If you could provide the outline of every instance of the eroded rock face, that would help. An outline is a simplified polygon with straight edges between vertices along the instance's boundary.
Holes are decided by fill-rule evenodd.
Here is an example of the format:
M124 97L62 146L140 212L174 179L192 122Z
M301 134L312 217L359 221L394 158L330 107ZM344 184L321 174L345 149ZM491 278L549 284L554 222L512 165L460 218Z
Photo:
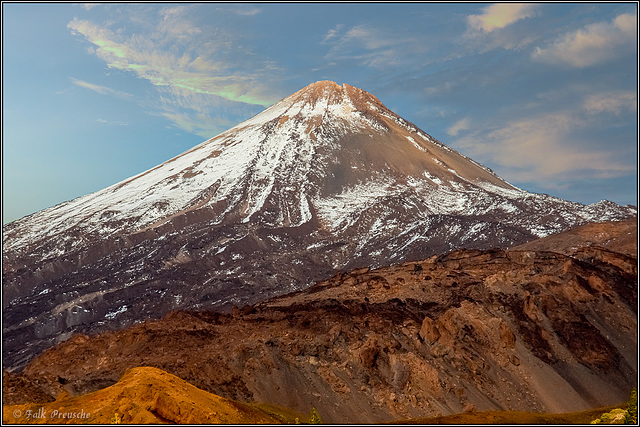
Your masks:
M314 405L326 422L374 422L491 409L561 412L575 411L624 401L635 384L637 360L637 279L628 256L606 251L607 256L579 259L553 252L461 250L426 260L375 270L364 269L335 276L308 289L225 314L209 312L176 312L159 321L145 322L119 332L111 332L93 337L77 336L39 356L22 371L27 378L38 379L52 396L64 389L71 394L86 393L118 380L129 366L155 366L178 376L203 389L235 400L268 402L307 412Z
M427 316L424 317L419 334L420 338L421 338L431 344L435 343L439 339L441 335L435 323L432 319Z

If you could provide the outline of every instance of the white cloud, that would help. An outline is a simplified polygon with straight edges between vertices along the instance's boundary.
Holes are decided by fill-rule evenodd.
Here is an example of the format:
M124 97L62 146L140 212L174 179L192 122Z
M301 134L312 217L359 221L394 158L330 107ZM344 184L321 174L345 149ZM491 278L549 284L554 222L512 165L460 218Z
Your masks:
M128 122L122 121L110 121L100 118L96 120L96 121L102 124L110 125L123 126L128 126L129 124Z
M390 33L384 29L363 24L354 26L343 32L340 24L326 34L322 43L332 46L324 58L329 62L337 62L343 60L356 60L366 65L381 69L396 66L408 60L415 61L415 55L423 54L427 47L412 35L403 36Z
M481 162L497 164L502 174L506 179L516 182L534 182L543 187L556 189L558 183L563 181L590 178L610 178L624 175L635 171L635 164L628 161L626 154L608 147L587 146L578 134L589 127L590 121L584 120L572 112L553 112L503 123L492 129L486 128L477 130L451 143L462 152Z
M451 81L447 81L442 84L435 86L431 86L424 88L425 93L430 96L437 95L450 92L454 86Z
M99 85L94 84L81 80L70 78L75 85L86 88L98 93L103 94L115 96L121 98L129 98L133 96L126 92L114 89Z
M481 15L472 15L468 16L467 21L470 27L476 30L480 30L486 32L491 32L495 30L503 28L520 20L536 15L538 5L529 3L498 3L485 7Z
M339 24L334 28L329 30L325 36L323 40L323 44L329 40L334 38L338 36L339 31L343 28L343 24Z
M633 112L637 111L637 94L632 91L611 91L588 96L585 100L584 107L587 112L594 114L605 112L612 113L618 115L625 111Z
M497 3L484 8L482 14L467 16L467 29L462 38L467 49L480 53L485 53L495 49L502 49L518 51L536 42L543 34L538 27L530 23L524 23L520 25L513 24L540 15L540 5L528 3Z
M379 30L362 25L358 25L348 30L342 40L342 43L356 43L369 50L374 50L389 46L398 43L391 38L383 36Z
M588 25L576 31L568 32L546 47L537 47L532 55L532 59L543 62L558 64L565 64L580 68L586 67L602 63L633 52L636 47L637 35L636 31L637 23L637 18L635 14L621 14L609 22L601 22Z
M446 130L446 133L451 136L457 136L461 131L468 130L470 125L470 121L468 118L464 118L459 120Z
M239 15L246 16L254 16L260 13L261 13L261 9L257 8L252 8L250 9L237 9L233 10L233 12Z
M177 6L170 8L166 8L160 11L160 15L163 19L158 23L157 30L154 35L155 37L184 38L198 34L202 31L188 19L186 18L185 14L191 8L188 6Z
M205 138L210 138L232 127L235 123L229 121L225 119L215 118L202 114L197 115L174 112L165 112L161 114L175 124L175 126L187 132L195 134Z

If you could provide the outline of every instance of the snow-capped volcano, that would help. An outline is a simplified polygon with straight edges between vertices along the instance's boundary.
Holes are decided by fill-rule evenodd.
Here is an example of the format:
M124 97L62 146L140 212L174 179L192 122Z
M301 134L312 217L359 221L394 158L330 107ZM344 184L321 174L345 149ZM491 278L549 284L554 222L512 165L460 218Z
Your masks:
M517 244L589 221L619 219L635 215L637 210L607 202L587 206L517 189L486 168L446 146L386 108L376 97L355 87L324 81L309 85L243 123L150 170L102 190L27 216L3 227L3 266L5 366L19 365L41 349L77 331L90 332L164 314L175 308L210 308L242 304L308 286L345 268L376 267L418 258L460 247L503 247Z
M72 228L82 230L84 237L117 235L157 227L174 217L195 210L206 210L214 224L226 222L248 222L259 217L262 224L277 227L298 226L312 219L314 207L320 220L335 228L348 210L360 207L382 196L397 193L398 185L427 189L437 188L442 184L476 182L513 190L511 186L486 169L445 146L390 111L372 95L348 85L340 86L332 82L318 82L288 97L251 119L150 170L100 191L38 213L16 223L28 222L28 233L20 233L21 238L4 238L8 249L18 248L38 237L56 235L56 246L49 248L54 255L61 249L58 234ZM445 213L451 209L450 204L433 204L430 213ZM75 235L73 245L82 245Z

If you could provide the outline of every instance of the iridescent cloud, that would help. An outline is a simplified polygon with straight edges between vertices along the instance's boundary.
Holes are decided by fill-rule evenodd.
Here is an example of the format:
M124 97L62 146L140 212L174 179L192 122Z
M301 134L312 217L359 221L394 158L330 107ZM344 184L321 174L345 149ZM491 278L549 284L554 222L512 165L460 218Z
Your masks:
M268 89L259 82L258 76L237 71L236 65L212 58L216 52L199 51L183 46L193 46L189 39L201 31L187 23L184 19L174 19L179 12L176 8L163 11L162 18L157 25L157 32L150 34L137 34L125 36L119 31L114 31L86 20L73 19L68 25L73 34L82 36L94 45L95 54L111 68L133 72L139 77L147 80L154 85L191 91L197 93L218 96L231 101L266 106L270 105L279 98L271 95ZM163 40L153 40L154 34L162 34Z

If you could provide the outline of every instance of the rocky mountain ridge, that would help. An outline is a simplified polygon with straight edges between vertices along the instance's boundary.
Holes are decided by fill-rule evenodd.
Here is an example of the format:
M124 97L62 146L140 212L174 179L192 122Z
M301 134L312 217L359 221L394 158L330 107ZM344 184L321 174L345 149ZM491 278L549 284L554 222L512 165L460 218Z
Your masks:
M59 393L82 394L114 384L129 367L154 366L175 375L204 390L229 398L247 402L266 402L306 412L312 406L317 407L326 422L364 423L453 414L468 411L502 410L558 413L576 411L624 402L637 377L637 258L616 248L585 244L573 250L571 255L543 250L458 250L431 258L378 269L363 269L342 273L302 291L235 309L230 313L177 311L162 319L95 336L77 335L38 356L21 372L21 379L53 397ZM607 224L610 240L621 242L630 230L637 235L637 223L632 221ZM564 233L568 252L578 231ZM587 243L600 241L600 237L584 238Z
M379 267L462 248L504 248L590 221L617 220L635 216L638 210L604 201L587 206L515 188L478 163L456 152L389 110L375 96L354 87L325 81L311 84L237 126L152 169L100 191L36 213L3 226L3 361L5 368L19 368L42 350L68 338L75 332L90 333L123 327L144 319L157 318L175 309L227 309L305 288L340 271L363 267Z

